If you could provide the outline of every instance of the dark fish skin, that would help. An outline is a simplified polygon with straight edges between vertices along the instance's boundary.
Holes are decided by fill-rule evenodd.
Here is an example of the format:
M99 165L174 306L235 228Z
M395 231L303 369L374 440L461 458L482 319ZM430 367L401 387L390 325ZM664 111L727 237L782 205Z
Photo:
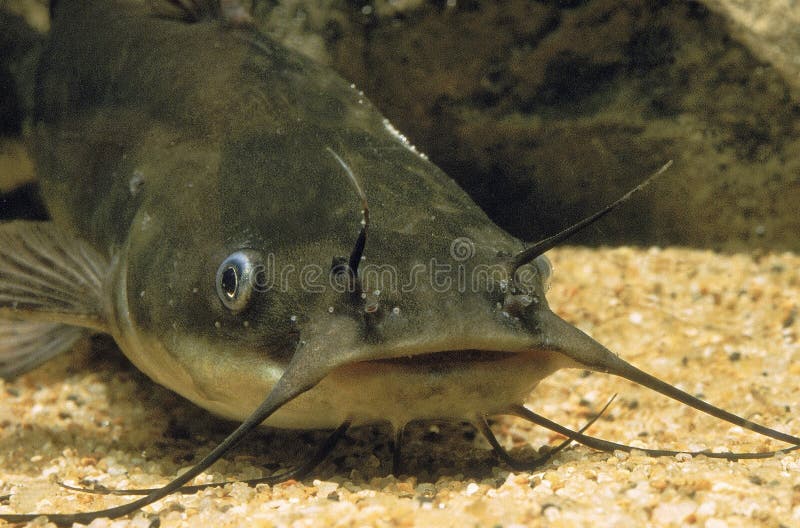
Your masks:
M465 193L435 166L405 147L385 126L382 117L357 90L329 70L284 49L254 31L223 29L217 21L190 24L148 16L147 9L128 2L86 1L57 13L50 43L39 68L35 117L36 151L44 194L54 220L90 238L100 250L124 245L138 216L147 211L154 226L171 225L179 240L162 240L162 245L182 245L180 239L193 236L198 245L209 247L222 240L231 249L244 242L262 242L271 249L326 240L337 249L336 254L348 254L358 231L359 211L357 196L325 147L335 150L365 182L375 225L370 239L370 257L392 262L408 253L437 255L436 236L448 243L455 237L487 232L477 243L488 240L505 250L520 248L522 244L494 226ZM413 234L429 234L435 250L427 251L416 244ZM131 180L139 177L140 189L131 192ZM323 252L326 263L335 253ZM385 244L385 236L399 237Z
M52 227L12 226L0 231L6 242L27 252L24 232L38 240L19 279L14 256L0 251L0 260L14 272L5 277L0 266L0 314L65 325L77 325L110 333L133 362L153 379L222 416L289 427L335 427L345 421L388 421L399 427L411 419L435 418L466 419L508 411L555 369L578 366L627 378L717 417L795 445L800 439L763 427L701 401L637 369L549 311L545 296L547 265L535 256L587 223L592 217L522 252L523 244L493 224L454 182L405 141L358 90L331 71L281 47L251 28L230 28L216 20L195 23L153 16L146 7L133 1L59 1L51 37L38 73L34 134L42 187L56 227L71 234L62 240ZM218 269L227 256L241 250L253 252L281 274L273 287L259 287L241 310L229 310L218 291ZM367 192L371 219L366 253L357 277L360 295L338 291L325 281L337 260L348 255L361 228L359 185ZM55 250L74 255L63 268L91 268L85 287L96 306L89 306L68 282L50 299L39 275ZM301 268L316 267L327 288L310 288ZM36 323L12 338L32 349L30 335L41 327ZM66 344L75 335L53 326L46 331ZM646 184L648 180L593 217L601 217ZM448 266L450 283L442 284L434 272ZM528 282L511 276L517 268L527 268ZM8 347L0 351L12 361L16 353ZM368 264L378 264L377 273L366 273Z
M499 287L469 292L432 287L431 278L411 271L434 261L461 265L467 277L476 266L500 266L523 245L495 225L448 176L409 146L357 89L331 71L287 50L251 29L230 29L215 20L192 23L152 16L145 7L131 2L65 1L56 8L51 38L38 71L34 134L43 194L55 223L91 243L97 251L116 262L109 313L111 332L134 362L149 375L195 400L228 398L217 380L252 374L252 364L269 360L284 365L300 340L314 340L317 326L333 311L353 340L342 347L381 345L383 351L413 339L443 342L457 335L459 348L486 348L490 339L520 326L494 308L505 299ZM393 266L397 284L416 282L413 293L403 295L377 275L365 278L365 291L382 290L380 316L367 322L362 305L337 292L312 293L299 288L256 295L245 314L232 314L220 304L212 279L224 257L246 246L274 256L277 266L314 264L327 272L334 257L350 254L362 219L357 194L332 152L341 157L364 184L372 213L366 263ZM191 335L204 345L184 355L168 349L169 359L154 361L150 345L124 342L131 334L164 344ZM472 255L464 262L451 260L451 243L469 238ZM165 363L191 364L194 392L180 389L191 382ZM213 373L228 361L235 369ZM470 335L484 340L471 346Z
M448 176L405 147L386 129L382 117L360 92L329 70L287 50L252 30L226 30L215 20L190 24L148 16L147 9L128 2L86 2L75 8L71 1L57 14L50 41L39 68L35 116L37 156L46 199L55 219L92 236L99 246L122 245L137 214L155 195L179 194L181 212L193 202L196 208L171 220L179 222L220 222L215 229L222 236L237 237L242 229L272 233L301 242L327 237L343 239L342 251L348 254L359 217L357 197L324 147L329 146L341 155L366 182L377 231L408 231L406 218L420 215L437 216L444 209L445 217L419 227L448 235L464 235L461 225L485 227L488 218ZM141 192L132 195L129 182L140 166L144 182ZM291 196L293 204L276 204L278 198ZM145 172L143 165L167 167ZM512 240L497 228L498 238ZM305 218L307 225L298 225L298 218ZM263 224L250 224L260 217ZM453 229L451 218L459 218Z

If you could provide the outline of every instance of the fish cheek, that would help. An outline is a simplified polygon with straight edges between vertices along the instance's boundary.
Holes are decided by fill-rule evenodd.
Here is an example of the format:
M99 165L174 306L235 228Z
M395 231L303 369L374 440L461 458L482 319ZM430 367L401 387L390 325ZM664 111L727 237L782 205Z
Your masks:
M179 229L170 230L163 225L150 227L146 230L134 230L129 241L128 257L126 277L128 310L137 332L158 340L169 349L167 339L176 332L197 333L199 329L206 329L199 334L211 335L214 325L213 315L208 308L208 292L213 291L213 284L204 287L199 280L207 274L202 264L205 259L197 257L185 239L181 239ZM151 223L155 224L159 218L152 214Z
M255 355L258 360L283 365L287 365L300 341L300 333L296 317L291 315L292 310L285 307L286 303L279 292L265 291L255 291L247 308L241 312L233 313L217 302L222 307L216 310L216 316L209 339L219 341L226 344L237 343L231 350L230 354Z
M198 218L190 228L176 207L158 208L162 214L156 215L152 206L148 223L137 222L147 226L133 229L129 240L127 280L127 302L132 321L137 331L160 343L162 348L176 360L188 368L195 359L194 354L185 344L190 342L200 344L213 355L227 356L232 360L241 359L246 363L269 362L275 364L287 363L299 341L298 318L293 314L300 314L291 294L280 289L258 286L245 307L237 311L229 309L220 298L216 283L219 268L228 255L242 245L221 242L220 228L214 221L206 221L204 227L197 226ZM247 245L260 247L264 245L256 243Z

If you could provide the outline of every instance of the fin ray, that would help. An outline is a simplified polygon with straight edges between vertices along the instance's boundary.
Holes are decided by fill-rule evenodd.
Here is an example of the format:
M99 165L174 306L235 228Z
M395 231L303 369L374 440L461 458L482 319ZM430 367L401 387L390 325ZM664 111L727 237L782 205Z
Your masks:
M51 279L62 280L67 279L66 275L80 283L86 284L94 278L91 274L81 273L85 270L87 262L75 259L70 251L66 251L62 245L55 245L51 244L53 238L36 235L42 235L42 230L36 229L29 234L34 235L30 238L23 238L21 241L29 256L37 256L37 254L53 263L64 262L67 266L62 266L57 270L61 273L45 268L40 271L46 271ZM83 245L77 245L74 249L82 253Z
M30 274L16 273L6 270L3 272L10 281L17 281L8 287L8 290L4 293L0 293L0 299L6 297L11 301L15 300L18 302L24 299L26 295L30 295L28 302L33 302L41 297L41 293L47 292L47 298L56 301L61 301L65 304L68 304L73 296L61 292L58 288L51 286L52 283L38 278Z
M59 259L48 253L47 241L37 241L42 245L32 247L27 240L22 239L16 253L5 252L0 258L0 262L4 264L4 272L10 276L25 277L27 283L46 285L59 284L66 288L71 288L72 284L65 276L66 274L82 283L87 283L82 276L75 276L69 266L61 266L61 273L56 273L45 265L55 263Z
M0 319L0 377L4 379L10 379L25 373L60 353L70 349L82 337L89 333L86 329L67 325L34 321L20 321L5 319Z
M0 318L43 323L57 323L85 327L105 332L104 293L105 277L109 268L108 260L86 242L71 235L49 222L30 222L16 221L0 225Z

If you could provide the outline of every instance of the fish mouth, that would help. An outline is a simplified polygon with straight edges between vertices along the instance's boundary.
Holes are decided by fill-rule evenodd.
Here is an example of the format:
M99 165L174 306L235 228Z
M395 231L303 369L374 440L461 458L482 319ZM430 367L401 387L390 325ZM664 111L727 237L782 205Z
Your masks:
M389 358L384 358L367 361L365 363L379 364L399 366L432 366L470 364L503 361L519 354L518 352L511 352L492 350L470 349L460 349L458 350L449 350L435 351Z

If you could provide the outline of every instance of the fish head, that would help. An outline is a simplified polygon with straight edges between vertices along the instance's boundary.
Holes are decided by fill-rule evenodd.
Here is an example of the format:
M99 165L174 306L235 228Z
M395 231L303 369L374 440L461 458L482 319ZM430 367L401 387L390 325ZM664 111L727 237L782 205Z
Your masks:
M367 422L385 418L398 424L417 418L462 418L470 412L492 412L523 399L538 382L557 368L572 365L568 357L556 351L547 327L549 309L545 295L553 269L544 255L514 270L510 260L524 245L494 224L440 169L387 134L382 140L366 134L326 136L299 130L289 134L256 135L230 142L208 175L191 179L195 185L156 195L144 204L128 241L124 304L140 345L125 348L148 351L132 358L140 368L161 383L221 415L242 420L275 385L297 355L325 373L319 387L274 416L273 424L297 427L324 427L351 414ZM364 253L354 277L344 269L363 226L362 206L340 160L361 180L369 200L370 217Z
M455 182L411 146L356 89L332 73L257 40L235 83L237 96L218 111L214 127L185 127L175 136L145 143L151 171L161 181L143 184L139 208L126 242L116 312L128 315L116 337L136 365L155 380L220 415L241 419L250 413L298 358L303 358L303 372L318 371L322 383L313 402L299 403L278 424L318 426L321 418L339 419L346 411L369 419L398 414L394 421L446 414L453 399L478 400L471 411L490 412L511 398L517 403L545 376L570 360L541 344L551 342L540 314L549 312L544 292L551 273L544 257L515 269L510 258L524 249L521 242L494 224ZM348 262L365 220L359 185L366 196L370 214L364 253L354 277L338 271ZM370 393L386 393L385 403L355 410L346 404L352 390L367 386ZM421 412L414 399L437 400ZM463 386L466 397L447 388Z

